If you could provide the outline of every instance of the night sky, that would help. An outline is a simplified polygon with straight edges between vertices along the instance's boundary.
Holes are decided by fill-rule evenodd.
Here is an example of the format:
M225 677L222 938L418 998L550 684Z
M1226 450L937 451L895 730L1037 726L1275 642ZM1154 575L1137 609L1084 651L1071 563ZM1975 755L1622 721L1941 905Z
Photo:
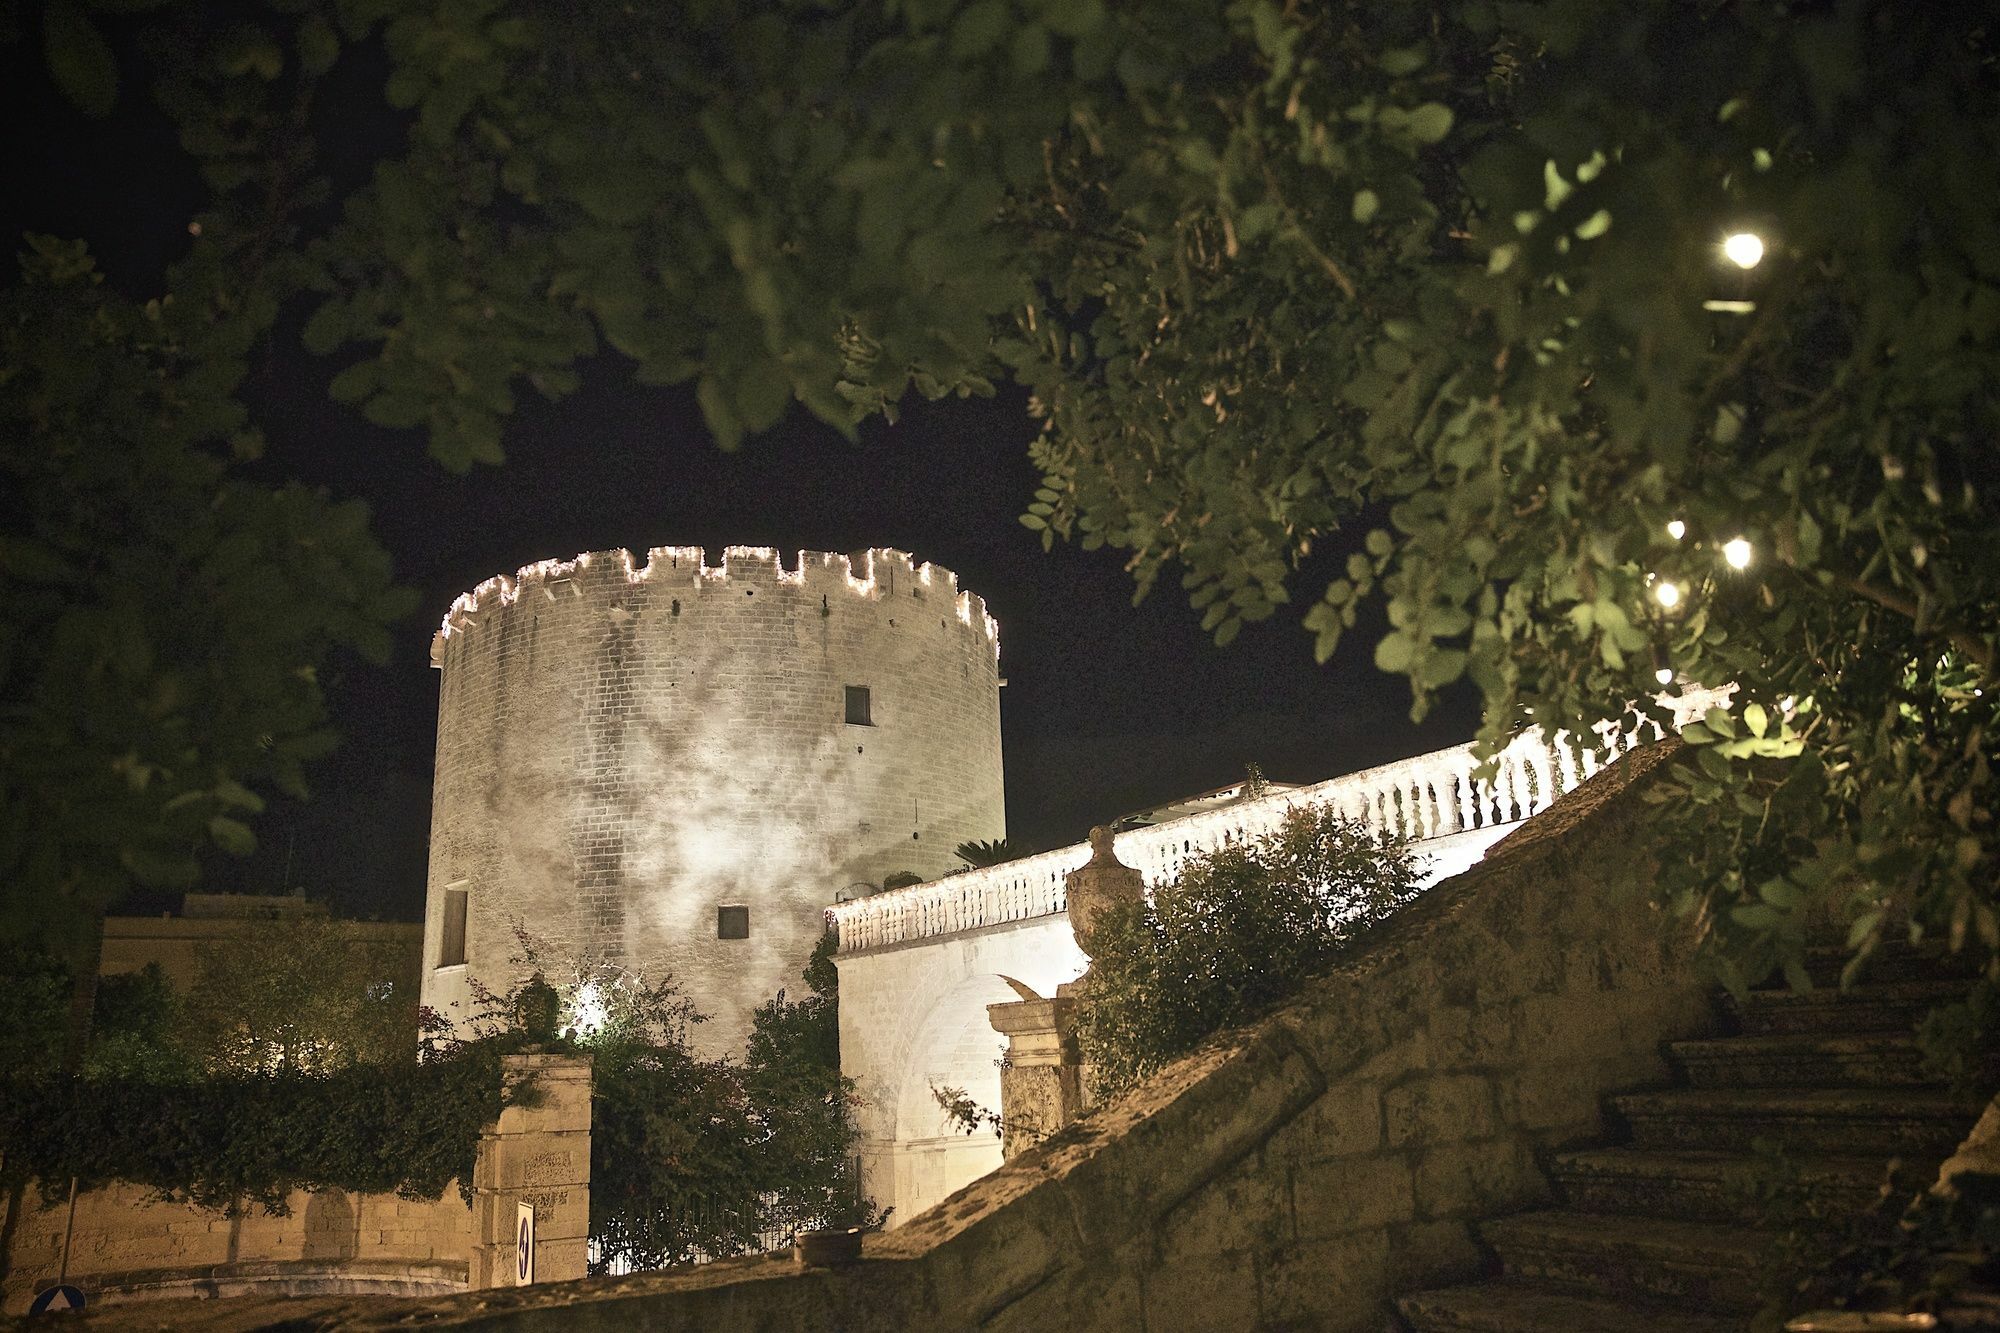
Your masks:
M430 636L453 597L487 577L539 559L610 547L705 544L713 561L731 543L840 551L892 545L951 569L988 603L1001 628L1002 714L1009 837L1038 850L1081 838L1092 823L1240 779L1249 760L1277 781L1313 781L1468 739L1477 709L1464 691L1446 698L1421 728L1408 722L1408 685L1375 672L1369 659L1382 627L1365 624L1326 667L1316 667L1296 607L1246 631L1226 650L1213 648L1171 577L1137 609L1121 553L1058 546L1049 554L1017 520L1034 487L1024 395L1004 387L998 399L907 404L900 424L870 423L855 447L797 410L777 429L726 455L705 434L690 391L637 386L615 356L587 366L584 389L556 405L527 395L506 436L507 463L453 476L427 458L419 435L377 429L325 396L337 368L296 348L297 313L248 386L273 447L259 469L366 500L401 581L421 591L420 610L401 627L392 660L380 668L347 659L323 674L343 748L316 769L312 802L275 801L259 827L262 849L246 862L216 860L208 888L268 892L299 886L350 914L413 919L422 914L437 681L427 662ZM0 225L86 238L112 281L133 296L151 296L203 195L166 125L128 80L118 113L92 123L60 101L27 44L0 53L7 116ZM328 162L339 188L361 178L369 143L393 144L396 129L377 112L379 73L365 57L342 62L357 115L328 141L346 146ZM1326 542L1293 587L1305 605L1346 557L1346 541ZM127 905L148 912L174 905L172 896Z

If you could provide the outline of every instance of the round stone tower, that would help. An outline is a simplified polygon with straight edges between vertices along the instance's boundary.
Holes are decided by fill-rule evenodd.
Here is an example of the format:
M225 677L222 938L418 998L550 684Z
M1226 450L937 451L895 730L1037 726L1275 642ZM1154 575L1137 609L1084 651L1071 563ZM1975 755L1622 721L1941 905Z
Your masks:
M456 1022L473 1013L475 986L500 994L519 978L517 928L566 957L607 961L656 977L670 971L710 1020L693 1031L704 1054L740 1051L754 1007L797 980L837 890L908 869L929 878L951 867L959 842L1004 836L996 624L951 572L882 548L851 557L804 551L790 570L772 548L729 547L712 567L699 547L652 549L642 568L624 549L541 563L488 581L455 602L432 646L442 674L425 935L424 1002Z

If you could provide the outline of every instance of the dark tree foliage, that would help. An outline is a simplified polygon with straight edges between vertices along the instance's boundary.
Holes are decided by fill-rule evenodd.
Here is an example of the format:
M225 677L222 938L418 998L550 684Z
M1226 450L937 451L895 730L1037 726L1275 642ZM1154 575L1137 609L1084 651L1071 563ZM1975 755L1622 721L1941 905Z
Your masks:
M36 939L87 965L98 914L131 885L188 885L203 846L247 853L261 788L303 792L305 764L332 745L317 671L335 651L387 652L386 622L409 608L409 595L390 586L388 559L368 534L366 510L296 486L273 488L242 479L231 459L257 450L255 430L233 397L258 321L190 298L133 303L105 288L81 246L33 237L18 283L0 292L0 598L7 606L0 647L0 931Z
M334 390L380 424L421 428L447 464L493 459L519 392L568 393L582 359L610 350L647 383L691 383L716 439L729 446L798 403L841 429L909 393L982 393L1005 374L1032 388L1043 482L1023 520L1041 535L1127 551L1141 593L1173 574L1219 642L1296 599L1322 658L1372 605L1388 615L1375 663L1410 680L1416 708L1461 677L1483 692L1489 742L1528 724L1575 730L1649 711L1661 680L1736 686L1670 784L1658 896L1712 937L1719 976L1737 986L1798 963L1810 926L1830 917L1861 958L1887 933L1939 935L2000 973L1993 783L2000 615L1994 376L2000 368L2000 233L1989 182L2000 144L1996 34L1982 6L1465 0L1301 6L1270 0L703 0L676 6L575 6L547 0L284 0L265 21L181 37L162 93L219 194L216 226L254 246L272 197L304 198L282 128L347 43L380 37L409 140L304 248L311 347L350 358ZM117 71L75 7L46 29L52 62L80 104L102 107ZM1762 261L1746 269L1723 257L1728 234L1761 237Z

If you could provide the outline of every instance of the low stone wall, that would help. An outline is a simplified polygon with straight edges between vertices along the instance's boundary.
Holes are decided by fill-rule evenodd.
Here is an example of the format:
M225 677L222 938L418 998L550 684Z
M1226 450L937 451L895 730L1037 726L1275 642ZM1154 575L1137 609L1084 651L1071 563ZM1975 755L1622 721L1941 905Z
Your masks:
M268 1290L285 1294L363 1290L397 1294L436 1294L464 1289L472 1234L472 1212L453 1187L439 1200L415 1201L380 1195L296 1191L287 1198L288 1215L271 1215L254 1206L235 1218L192 1205L155 1202L147 1188L118 1184L78 1196L66 1280L86 1291L93 1301L155 1299ZM45 1203L32 1185L25 1193L4 1281L0 1286L0 1309L17 1314L59 1273L70 1212L65 1195Z
M1651 869L1639 851L1646 808L1638 793L1671 749L1661 745L1629 756L1500 843L1478 867L1436 888L1355 949L1352 960L1273 1018L1216 1042L890 1233L869 1238L861 1264L804 1273L779 1256L726 1261L691 1270L422 1302L326 1301L311 1307L314 1326L369 1328L422 1322L516 1328L702 1330L967 1328L1380 1330L1392 1293L1469 1277L1482 1265L1472 1220L1541 1201L1548 1189L1537 1158L1549 1148L1599 1137L1602 1094L1667 1078L1660 1041L1713 1030L1710 992L1692 976L1680 930L1645 901ZM228 1327L258 1327L267 1316L246 1307Z
M64 1270L64 1246L68 1236L67 1281L83 1290L93 1305L215 1296L342 1294L431 1295L512 1283L517 1201L536 1206L537 1280L561 1281L584 1276L588 1229L591 1073L587 1058L531 1054L505 1057L504 1076L510 1081L533 1077L536 1104L508 1106L482 1137L474 1172L473 1202L468 1206L454 1184L437 1200L409 1200L389 1195L294 1191L280 1216L253 1206L234 1218L214 1209L160 1202L144 1187L117 1183L78 1195L73 1220L66 1192L46 1202L33 1184L24 1191L0 1282L0 1312L19 1313Z

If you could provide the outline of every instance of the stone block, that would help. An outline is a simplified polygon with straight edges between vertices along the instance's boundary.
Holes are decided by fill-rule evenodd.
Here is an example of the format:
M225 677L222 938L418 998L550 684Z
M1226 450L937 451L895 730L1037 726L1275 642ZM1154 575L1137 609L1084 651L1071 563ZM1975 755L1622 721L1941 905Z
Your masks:
M1268 1151L1292 1161L1310 1161L1375 1152L1384 1141L1380 1085L1370 1081L1349 1078L1333 1083L1314 1103L1276 1134Z
M1510 1135L1480 1140L1447 1143L1419 1152L1413 1168L1417 1220L1473 1218L1527 1207L1547 1197L1548 1187L1534 1160L1526 1139Z
M580 1184L589 1179L590 1139L588 1133L553 1133L486 1138L481 1144L475 1169L476 1189L535 1189Z
M1385 1327L1389 1289L1387 1281L1389 1246L1386 1234L1378 1229L1309 1241L1302 1240L1267 1257L1258 1267L1258 1327L1303 1328L1351 1333L1376 1333ZM1245 1318L1237 1327L1247 1327L1250 1321Z
M1267 1249L1290 1240L1292 1231L1290 1190L1282 1173L1252 1158L1236 1170L1200 1189L1160 1222L1161 1242L1175 1253L1223 1253Z
M474 1234L495 1239L512 1233L517 1215L517 1203L528 1202L535 1207L537 1236L551 1238L584 1236L588 1234L589 1193L588 1186L542 1186L479 1193L475 1198L472 1216Z
M1092 1226L1107 1227L1106 1244L1117 1242L1131 1231L1147 1229L1176 1204L1256 1150L1325 1090L1320 1076L1285 1033L1268 1029L1240 1045L1192 1059L1175 1068L1178 1078L1154 1080L1096 1122L1098 1133L1088 1141L1065 1146L1045 1159L1051 1169L1065 1176L1072 1191L1092 1200Z
M1520 1006L1518 1039L1522 1053L1545 1060L1587 1060L1618 1053L1626 1048L1626 1038L1620 1024L1623 1007L1619 996L1589 995L1530 995Z
M579 1280L587 1275L587 1248L572 1241L555 1242L538 1239L536 1250L536 1284Z
M1340 1077L1385 1083L1394 1082L1419 1072L1437 1068L1440 1062L1431 1044L1429 1033L1421 1028L1414 1028L1373 1051L1357 1065L1340 1073Z
M971 1326L982 1322L988 1314L1052 1278L1078 1250L1075 1216L1096 1201L1074 1200L1033 1163L1032 1153L1025 1163L1008 1164L978 1180L904 1226L866 1242L864 1257L894 1261L923 1256L948 1326Z
M981 1327L982 1333L1045 1333L1049 1330L1070 1327L1080 1322L1078 1313L1086 1311L1093 1326L1106 1329L1136 1329L1145 1327L1141 1284L1135 1263L1115 1262L1102 1265L1083 1263L1069 1265L1058 1277L996 1311ZM884 1321L879 1327L915 1327L915 1322L897 1325Z
M1399 1293L1422 1288L1446 1286L1477 1279L1485 1269L1484 1253L1467 1222L1453 1219L1411 1223L1388 1228L1389 1254L1387 1277L1390 1290Z
M1490 1134L1496 1125L1492 1084L1486 1076L1473 1074L1447 1074L1417 1077L1385 1091L1382 1102L1386 1139L1391 1147L1418 1147L1477 1138Z
M1415 1214L1415 1192L1409 1160L1401 1153L1381 1153L1371 1156L1334 1159L1293 1167L1291 1182L1291 1198L1297 1238L1303 1242L1410 1221Z
M1498 1109L1503 1124L1532 1132L1564 1130L1580 1136L1602 1132L1600 1100L1607 1087L1597 1078L1597 1062L1534 1063L1498 1080Z
M1175 1260L1145 1263L1139 1280L1145 1328L1171 1329L1176 1333L1236 1333L1256 1323L1259 1296L1256 1266L1241 1255L1188 1255Z

